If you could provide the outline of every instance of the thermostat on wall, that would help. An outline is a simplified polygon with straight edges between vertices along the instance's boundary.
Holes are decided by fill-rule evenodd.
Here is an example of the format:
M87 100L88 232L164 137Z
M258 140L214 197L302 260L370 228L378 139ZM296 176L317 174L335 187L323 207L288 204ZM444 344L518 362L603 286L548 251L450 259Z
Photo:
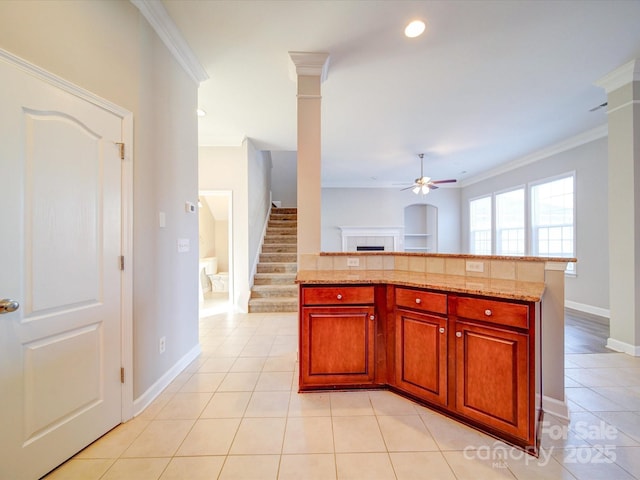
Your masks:
M188 213L192 213L196 211L195 204L192 203L187 201L185 204L185 211Z

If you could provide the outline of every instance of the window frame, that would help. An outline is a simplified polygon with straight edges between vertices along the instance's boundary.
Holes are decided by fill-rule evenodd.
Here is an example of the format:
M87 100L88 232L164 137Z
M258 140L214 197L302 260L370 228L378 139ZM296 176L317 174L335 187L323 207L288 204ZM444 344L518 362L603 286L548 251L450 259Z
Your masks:
M472 254L484 255L486 254L482 254L474 253L473 237L472 233L473 231L471 228L471 204L472 202L489 198L490 204L490 213L491 217L490 222L490 230L491 238L489 248L490 246L490 253L487 255L492 255L495 250L494 245L495 240L494 229L494 206L493 193L470 198L468 201L469 211L469 242L468 246L469 250Z
M473 238L471 226L472 221L471 212L471 205L473 201L489 198L491 203L490 211L491 215L491 255L518 256L517 254L496 254L498 245L497 230L497 196L503 194L518 190L524 190L524 210L523 215L524 221L525 249L524 256L534 256L534 241L533 210L534 206L533 199L533 189L538 186L568 178L572 178L573 196L572 230L572 257L576 257L577 247L577 175L575 170L565 172L509 187L489 193L476 196L468 199L469 240L468 245L469 252L473 254ZM577 276L575 263L568 263L565 276Z
M497 191L492 194L493 208L493 231L494 243L492 251L495 255L512 256L527 256L527 252L529 252L529 234L530 230L529 219L527 213L528 201L527 184L521 184L509 188ZM521 254L508 254L498 253L498 213L497 196L513 192L522 189L524 198L523 205L523 214L524 246L524 252Z
M528 210L529 216L529 224L531 231L529 237L531 245L529 252L533 255L534 246L533 243L533 234L534 230L533 223L533 188L537 186L568 178L571 177L572 181L573 210L572 215L572 227L573 231L572 240L572 257L576 257L577 247L577 174L575 170L566 172L536 180L528 183L528 190L529 206ZM576 263L568 263L565 275L574 277L577 276Z

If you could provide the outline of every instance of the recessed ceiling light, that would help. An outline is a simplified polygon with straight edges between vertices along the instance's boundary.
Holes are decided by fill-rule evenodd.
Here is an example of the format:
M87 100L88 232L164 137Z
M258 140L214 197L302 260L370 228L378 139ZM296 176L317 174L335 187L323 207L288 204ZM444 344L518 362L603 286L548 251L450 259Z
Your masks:
M407 25L404 32L407 37L412 38L417 37L423 33L425 29L425 23L420 20L414 20Z
M197 116L202 117L206 115L206 111L204 109L200 108L198 108L196 112L197 112Z

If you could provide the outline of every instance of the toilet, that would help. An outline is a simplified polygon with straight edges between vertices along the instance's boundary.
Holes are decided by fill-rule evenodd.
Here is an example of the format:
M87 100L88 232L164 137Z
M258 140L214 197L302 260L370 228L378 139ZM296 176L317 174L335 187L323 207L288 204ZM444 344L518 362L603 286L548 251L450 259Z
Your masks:
M228 292L228 272L218 272L218 261L217 257L203 257L200 263L203 268L204 273L211 283L211 290L214 292Z
M212 291L217 292L228 292L228 272L219 272L215 274L209 275L208 276L211 281L212 285Z

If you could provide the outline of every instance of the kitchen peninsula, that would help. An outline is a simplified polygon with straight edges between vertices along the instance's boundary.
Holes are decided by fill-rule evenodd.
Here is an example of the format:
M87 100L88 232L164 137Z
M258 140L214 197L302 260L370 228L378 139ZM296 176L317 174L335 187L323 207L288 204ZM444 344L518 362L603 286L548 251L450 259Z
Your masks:
M364 388L387 388L536 454L538 447L538 426L544 409L566 417L563 364L564 268L571 259L378 252L371 253L349 252L302 255L297 280L299 284L299 319L300 391Z

